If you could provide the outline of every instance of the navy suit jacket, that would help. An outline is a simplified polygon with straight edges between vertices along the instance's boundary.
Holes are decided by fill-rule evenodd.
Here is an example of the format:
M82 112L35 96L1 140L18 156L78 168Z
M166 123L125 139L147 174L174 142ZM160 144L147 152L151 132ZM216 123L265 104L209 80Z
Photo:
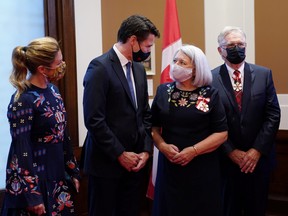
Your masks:
M265 156L269 155L272 152L275 136L278 130L280 119L280 109L272 77L272 73L270 69L258 65L250 64L245 62L244 73L244 86L242 100L242 111L239 113L236 100L226 65L224 64L216 68L212 71L213 77L213 86L218 88L220 96L226 111L228 126L228 140L222 145L226 153L230 153L233 149L238 149L246 151L251 148L255 148Z
M84 172L97 176L112 178L119 177L125 170L119 163L117 159L120 154L124 151L132 151L138 153L145 151L151 153L152 149L151 128L151 114L148 102L148 97L146 73L142 64L133 61L132 67L135 84L138 108L134 107L127 80L120 62L114 50L110 49L108 52L92 60L89 65L84 78L84 96L83 101L85 125L88 131L85 142L84 167Z

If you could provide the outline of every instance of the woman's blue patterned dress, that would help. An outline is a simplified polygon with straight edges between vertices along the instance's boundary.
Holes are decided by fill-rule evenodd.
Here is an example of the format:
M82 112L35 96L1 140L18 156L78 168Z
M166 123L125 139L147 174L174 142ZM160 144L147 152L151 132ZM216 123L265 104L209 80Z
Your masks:
M14 103L14 94L8 107L8 116L12 140L8 157L6 173L6 191L2 211L2 215L31 215L25 210L29 206L34 206L44 202L47 215L74 215L74 203L71 196L71 188L69 188L65 180L65 174L71 177L79 178L79 170L70 145L70 139L66 132L66 111L60 94L56 86L49 83L47 89L42 89L32 85L28 89L23 92L18 100Z

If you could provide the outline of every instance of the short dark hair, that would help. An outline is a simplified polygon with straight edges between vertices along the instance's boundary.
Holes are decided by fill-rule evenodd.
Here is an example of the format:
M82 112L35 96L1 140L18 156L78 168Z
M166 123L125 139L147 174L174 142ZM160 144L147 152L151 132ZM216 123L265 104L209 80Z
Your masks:
M133 35L137 36L138 41L141 42L147 39L150 33L151 34L152 34L159 38L160 34L157 28L156 27L147 17L139 15L132 15L122 22L122 23L118 31L118 33L117 38L118 42L126 43L127 39Z

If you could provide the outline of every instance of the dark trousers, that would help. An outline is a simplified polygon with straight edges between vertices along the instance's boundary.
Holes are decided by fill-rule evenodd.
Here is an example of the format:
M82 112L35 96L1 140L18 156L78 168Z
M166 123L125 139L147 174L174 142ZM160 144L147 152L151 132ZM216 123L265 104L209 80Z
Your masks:
M225 161L227 162L222 171L223 195L223 204L224 216L265 216L265 214L267 203L269 183L269 169L267 166L263 166L263 164L258 164L258 165L253 173L246 174L241 172L239 167L231 162Z
M145 197L146 188L145 184L147 181L147 172L145 168L137 172L126 172L121 177L116 179L112 179L100 177L89 175L88 189L89 201L88 199L89 216L138 216L140 212L141 205Z

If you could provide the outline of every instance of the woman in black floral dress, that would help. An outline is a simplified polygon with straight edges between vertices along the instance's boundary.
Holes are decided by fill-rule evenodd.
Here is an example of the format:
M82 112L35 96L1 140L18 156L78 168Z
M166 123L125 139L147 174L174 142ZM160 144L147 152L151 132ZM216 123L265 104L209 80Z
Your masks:
M221 216L220 189L220 175L217 152L216 150L227 138L227 127L225 113L218 94L218 91L210 86L212 79L212 75L205 56L203 52L197 47L190 45L184 45L176 52L173 63L171 66L170 75L174 82L162 84L158 87L157 92L152 105L152 133L155 144L159 150L158 163L153 212L153 216Z
M12 96L8 109L8 118L10 125L10 129L12 140L8 157L6 173L6 191L1 215L63 215L75 215L74 208L74 203L71 196L71 190L68 186L64 176L69 176L74 184L77 191L79 190L79 169L73 154L69 136L67 134L66 128L67 124L66 117L66 111L60 94L56 86L49 82L63 78L66 66L62 58L62 54L59 46L56 40L50 37L44 37L32 41L29 45L24 47L18 46L13 51L12 57L13 69L10 79L11 83L17 90Z

